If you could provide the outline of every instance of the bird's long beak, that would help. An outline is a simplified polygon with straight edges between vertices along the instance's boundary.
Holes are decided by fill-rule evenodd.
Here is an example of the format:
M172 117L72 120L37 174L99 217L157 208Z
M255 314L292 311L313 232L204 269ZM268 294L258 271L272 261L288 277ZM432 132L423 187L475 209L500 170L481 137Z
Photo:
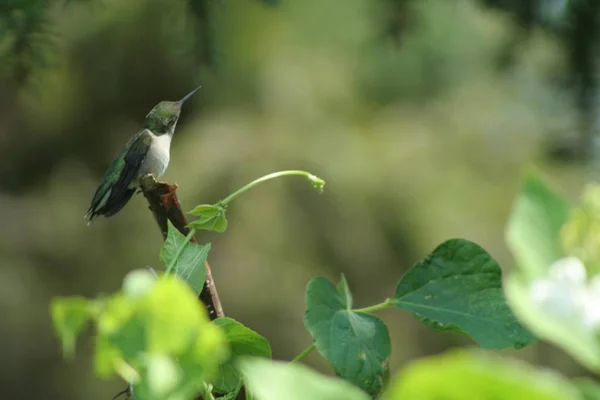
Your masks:
M202 87L200 86L193 90L185 96L179 101L182 106L191 96L192 96Z

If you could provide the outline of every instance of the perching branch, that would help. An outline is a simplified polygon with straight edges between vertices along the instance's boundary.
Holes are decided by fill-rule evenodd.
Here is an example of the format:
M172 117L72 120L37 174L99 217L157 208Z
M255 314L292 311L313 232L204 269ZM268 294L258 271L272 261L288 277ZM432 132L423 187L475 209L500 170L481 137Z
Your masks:
M156 181L152 175L147 175L141 179L141 183L142 191L149 204L149 206L160 229L164 240L166 239L168 231L168 221L170 221L175 228L184 235L188 235L190 231L187 226L188 222L181 207L176 195L176 190L178 186ZM200 294L199 298L206 307L211 320L224 316L223 310L221 304L216 287L213 280L210 265L205 261L206 271L206 280L203 288ZM197 243L196 239L192 237L191 241Z

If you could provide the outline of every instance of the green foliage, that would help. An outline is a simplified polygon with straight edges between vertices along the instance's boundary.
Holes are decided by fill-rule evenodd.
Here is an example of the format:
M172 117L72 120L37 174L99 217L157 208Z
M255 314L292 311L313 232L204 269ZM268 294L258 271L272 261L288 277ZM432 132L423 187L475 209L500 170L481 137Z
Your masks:
M368 400L369 396L354 386L340 379L323 376L301 365L288 364L253 358L248 358L240 362L247 388L257 400L340 400Z
M314 278L309 282L306 293L306 311L304 317L304 323L314 340L317 349L329 362L338 375L355 384L370 394L375 396L384 386L383 378L388 368L388 361L391 351L390 337L386 325L375 316L351 310L352 302L350 292L343 277L337 289L331 282L323 278Z
M560 246L560 231L568 216L569 206L567 202L557 194L555 190L534 171L530 171L523 180L521 192L515 201L506 232L506 240L519 266L529 278L543 276L550 264L563 255Z
M520 325L506 303L502 288L502 272L499 265L488 253L475 243L459 239L454 239L445 242L439 246L427 257L412 268L401 280L396 290L394 302L396 306L411 312L421 320L435 329L454 331L468 334L484 348L521 348L536 339Z
M231 318L217 318L213 323L222 329L229 344L231 352L231 358L225 363L220 366L218 377L213 383L214 389L220 393L228 393L236 391L241 382L241 375L235 363L240 356L271 357L271 348L269 342L262 336Z
M563 226L568 210L566 203L540 180L529 173L514 209L507 235L523 273L509 276L506 289L509 302L504 298L501 268L493 258L477 244L464 239L452 239L442 243L401 278L393 297L371 306L353 309L353 295L343 274L337 286L322 277L313 278L307 285L304 324L314 342L289 364L271 361L271 347L267 339L231 318L219 318L210 322L197 296L203 288L206 271L204 266L210 247L189 242L198 228L221 232L226 229L225 208L236 196L264 181L285 175L303 175L319 190L325 182L304 171L284 171L257 179L214 205L199 205L191 211L198 218L190 224L191 232L185 237L170 224L167 238L160 253L160 259L167 267L167 275L159 277L146 270L134 270L125 277L122 291L106 298L89 300L79 297L55 299L51 306L55 329L62 341L65 354L72 354L76 338L88 320L94 322L97 330L95 363L97 374L103 378L118 374L130 384L137 400L190 400L199 395L208 400L216 393L226 400L236 399L243 385L257 400L302 399L443 399L491 398L500 400L518 398L549 400L598 398L598 384L594 381L569 382L556 374L543 372L527 365L478 352L459 351L414 362L394 376L389 386L391 343L387 325L373 313L384 308L395 307L409 311L425 324L439 331L450 331L470 335L483 349L522 348L537 339L521 325L515 314L538 336L562 347L591 369L600 372L600 342L596 333L600 324L595 305L600 305L600 292L588 291L584 267L578 259L570 258L558 263L560 231L567 250L594 249L594 242L572 225ZM563 305L561 287L544 281L542 287L561 295L549 303L535 303L531 294L530 277L570 284ZM326 377L296 364L316 348L329 363L338 377ZM589 204L589 194L583 208L594 216L596 209ZM557 318L547 308L548 304L562 312ZM569 303L572 289L579 302ZM576 214L573 224L581 222L580 215ZM515 245L525 240L528 246ZM567 269L557 274L558 267Z
M23 86L29 83L31 72L36 69L46 68L51 65L51 53L56 51L56 36L53 30L51 15L52 1L37 0L4 1L0 6L0 58L1 62L0 71L0 79L4 78L13 85Z
M315 346L330 363L337 375L353 383L373 396L380 394L385 385L391 347L387 327L381 320L369 313L394 305L412 313L419 319L436 330L460 332L469 335L483 347L496 349L512 347L517 349L527 345L537 339L527 330L522 327L507 304L502 287L502 272L496 261L478 245L463 239L453 239L442 243L432 253L406 273L399 283L394 298L374 306L352 310L352 294L343 275L337 287L324 278L314 278L308 284L306 294L305 326L313 338Z
M203 288L206 276L206 269L205 265L211 245L208 243L204 245L193 243L186 239L169 221L168 224L168 235L160 252L160 260L168 269L176 274L189 284L192 289L199 295Z
M221 233L225 231L227 227L227 220L225 214L226 208L218 204L213 205L199 205L188 213L199 217L188 225L196 229L211 230Z
M516 399L539 400L575 400L582 399L576 389L563 378L556 374L538 370L523 363L486 354L461 350L416 361L412 363L397 376L390 385L390 390L384 398L388 400L454 400L477 399L511 400Z
M68 349L71 341L85 317L90 319L97 325L95 362L97 375L107 378L116 373L133 386L137 397L141 399L188 399L199 393L206 381L212 379L218 367L228 356L226 338L220 329L210 323L203 305L198 302L196 295L188 285L175 276L166 276L159 279L145 277L141 273L131 276L123 291L106 298L87 300L79 298L54 300L52 307L52 313L57 331ZM76 314L77 318L64 318Z

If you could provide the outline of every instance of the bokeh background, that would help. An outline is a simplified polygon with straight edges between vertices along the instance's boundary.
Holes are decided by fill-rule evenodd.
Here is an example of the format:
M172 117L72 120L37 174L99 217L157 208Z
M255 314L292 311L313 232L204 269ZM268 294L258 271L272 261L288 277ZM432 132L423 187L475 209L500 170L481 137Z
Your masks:
M186 105L173 142L170 165L163 179L179 184L178 196L187 211L197 204L216 202L252 179L280 169L305 169L327 180L326 191L320 196L300 177L271 182L242 195L229 207L229 229L225 234L203 233L198 238L213 245L209 259L226 313L269 338L276 358L291 359L311 342L302 325L305 285L311 277L321 275L336 281L344 272L361 308L391 296L401 275L442 241L455 237L467 238L485 247L507 270L513 263L504 241L504 228L524 168L534 162L573 200L595 172L596 151L600 1L586 0L6 0L0 1L0 392L1 398L38 399L109 399L124 386L120 380L100 381L93 374L93 339L89 330L79 342L75 359L64 361L50 322L49 303L53 296L75 295L92 296L117 291L127 271L148 265L158 269L161 236L142 196L138 195L116 216L87 226L83 216L105 169L158 100L176 100L200 83L204 88ZM404 311L390 309L380 313L389 326L393 342L392 372L416 358L473 343L460 335L432 332ZM570 376L586 373L574 361L549 345L536 344L525 349L501 353L557 369ZM314 353L306 361L326 373L329 367Z

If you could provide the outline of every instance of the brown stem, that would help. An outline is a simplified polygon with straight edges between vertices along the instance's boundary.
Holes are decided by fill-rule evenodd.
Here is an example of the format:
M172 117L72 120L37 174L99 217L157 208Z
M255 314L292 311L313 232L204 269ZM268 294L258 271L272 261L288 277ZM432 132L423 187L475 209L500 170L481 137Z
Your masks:
M188 222L182 210L176 195L177 184L171 185L167 183L156 181L151 174L141 179L141 183L142 191L149 204L149 206L160 229L164 240L166 239L168 231L168 221L185 236L189 233ZM205 261L206 271L206 279L205 284L199 296L199 298L206 307L211 320L224 316L224 314L215 284L212 275L210 265ZM193 242L197 243L196 238L191 238Z

